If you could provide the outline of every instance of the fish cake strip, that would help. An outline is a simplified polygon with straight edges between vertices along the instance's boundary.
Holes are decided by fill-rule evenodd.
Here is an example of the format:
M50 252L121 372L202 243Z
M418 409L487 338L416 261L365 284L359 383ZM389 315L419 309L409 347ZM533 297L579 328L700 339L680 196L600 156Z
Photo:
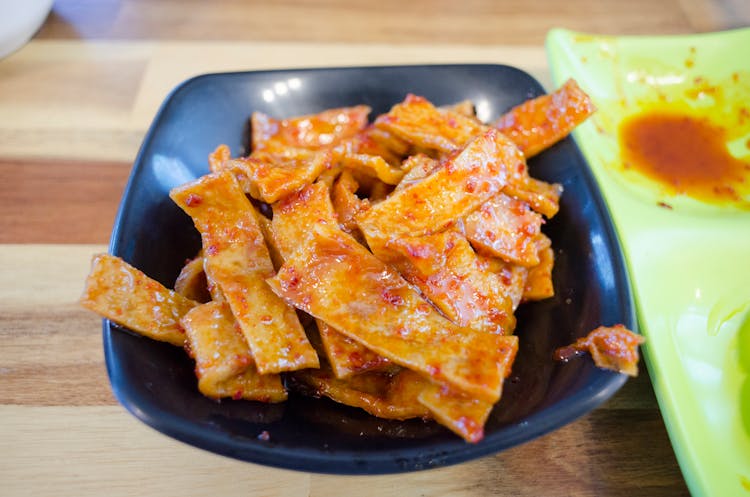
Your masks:
M319 366L318 357L308 340L294 310L277 297L267 286L264 280L275 273L256 215L259 216L230 171L223 171L204 176L193 182L173 189L169 195L192 219L202 238L207 278L220 287L223 296L229 304L247 340L261 374L281 372Z

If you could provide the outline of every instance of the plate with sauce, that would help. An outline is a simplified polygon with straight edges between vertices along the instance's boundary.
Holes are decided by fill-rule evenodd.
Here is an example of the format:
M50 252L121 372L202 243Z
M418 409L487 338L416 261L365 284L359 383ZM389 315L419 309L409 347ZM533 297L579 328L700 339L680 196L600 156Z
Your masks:
M574 134L604 196L619 237L633 285L640 330L647 337L643 355L683 474L693 495L750 495L750 59L745 55L750 44L750 29L684 36L617 37L586 34L557 29L550 32L546 47L555 84L573 76L592 97L599 112Z

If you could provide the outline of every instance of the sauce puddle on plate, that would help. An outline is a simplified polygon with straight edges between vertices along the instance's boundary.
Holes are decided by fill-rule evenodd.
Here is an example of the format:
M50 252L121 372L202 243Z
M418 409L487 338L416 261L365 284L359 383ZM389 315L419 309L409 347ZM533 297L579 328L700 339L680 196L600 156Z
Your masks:
M670 110L652 109L632 116L624 120L619 129L619 136L623 165L627 169L632 169L665 187L669 194L683 194L705 202L720 204L733 203L750 210L750 160L744 160L731 155L727 143L729 137L727 129L704 116Z

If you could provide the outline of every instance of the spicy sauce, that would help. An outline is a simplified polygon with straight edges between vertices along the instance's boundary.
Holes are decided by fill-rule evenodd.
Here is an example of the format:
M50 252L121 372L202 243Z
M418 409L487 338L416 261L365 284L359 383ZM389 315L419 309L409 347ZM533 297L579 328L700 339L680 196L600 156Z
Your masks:
M694 198L715 203L742 202L744 196L750 189L750 163L736 158L729 153L726 143L727 135L725 128L715 125L708 118L664 111L651 111L628 118L620 127L620 141L624 168L633 169L666 186L671 193L688 195Z

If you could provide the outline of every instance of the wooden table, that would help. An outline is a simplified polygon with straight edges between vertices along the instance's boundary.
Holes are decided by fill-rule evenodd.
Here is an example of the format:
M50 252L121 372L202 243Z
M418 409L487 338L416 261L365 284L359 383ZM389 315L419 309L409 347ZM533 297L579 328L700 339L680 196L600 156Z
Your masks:
M550 86L543 44L545 32L553 25L615 34L696 32L750 24L750 6L743 0L600 1L592 0L495 1L297 0L287 2L88 0L59 0L39 33L27 46L0 62L0 422L0 495L305 495L322 496L355 495L672 496L688 494L673 453L646 373L631 381L605 406L549 435L503 453L453 467L396 476L342 477L283 471L235 461L184 445L156 432L132 418L113 398L104 369L99 319L76 306L92 253L105 250L116 209L136 152L155 111L169 89L187 77L204 72L284 67L443 62L485 62L518 65Z

